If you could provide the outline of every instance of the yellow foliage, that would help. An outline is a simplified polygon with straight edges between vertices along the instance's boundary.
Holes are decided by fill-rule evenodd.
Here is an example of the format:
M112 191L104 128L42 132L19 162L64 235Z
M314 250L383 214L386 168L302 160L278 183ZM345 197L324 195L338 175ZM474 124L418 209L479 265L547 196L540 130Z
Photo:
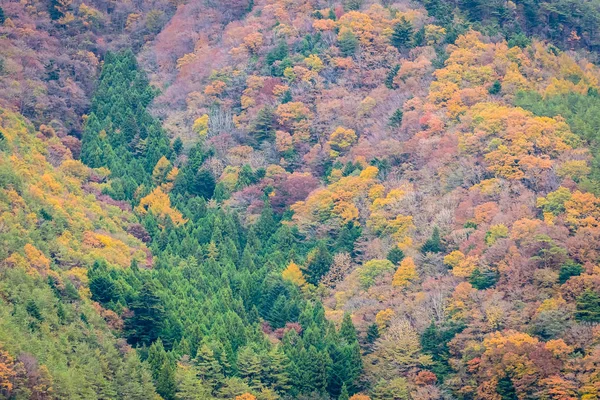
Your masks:
M160 220L163 222L169 217L173 223L177 225L185 223L186 221L180 212L172 208L169 196L163 192L161 188L157 187L147 196L141 199L140 203L136 210L143 215L149 212L156 216Z
M324 64L322 60L317 55L311 54L311 55L304 59L304 63L312 70L318 73L319 72L325 68Z
M380 331L382 331L389 326L390 323L395 313L393 310L388 308L389 309L382 310L377 313L375 319L375 321Z
M331 157L335 157L341 152L347 150L350 146L356 142L357 136L354 130L350 129L346 129L340 126L331 134L328 143L332 149L330 153Z
M209 117L206 113L195 120L193 124L193 129L201 138L205 138L208 134L209 124Z
M152 174L152 180L155 185L159 185L165 182L167 178L167 176L171 170L172 166L169 160L164 156L162 156L157 163L154 168Z
M425 26L425 39L428 46L440 43L440 42L446 34L446 29L442 27L433 24L429 24Z
M591 168L588 166L588 162L585 160L571 160L563 162L557 169L557 174L561 177L571 177L573 180L578 181L586 176L591 172Z
M490 227L486 235L485 241L487 245L492 245L499 239L508 237L509 231L505 225L501 224L497 224Z
M306 286L306 281L303 275L299 266L292 261L288 266L282 273L282 278L291 282L301 287Z
M403 259L393 277L392 284L393 286L402 288L407 286L414 280L418 279L418 276L413 258L407 257Z

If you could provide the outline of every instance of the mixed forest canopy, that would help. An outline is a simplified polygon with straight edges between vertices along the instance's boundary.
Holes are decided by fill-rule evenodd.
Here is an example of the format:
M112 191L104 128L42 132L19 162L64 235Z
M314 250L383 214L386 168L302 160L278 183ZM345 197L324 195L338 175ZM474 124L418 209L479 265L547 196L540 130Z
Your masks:
M421 0L158 0L150 2L98 0L28 0L0 2L0 399L276 400L595 399L600 397L600 66L600 0Z

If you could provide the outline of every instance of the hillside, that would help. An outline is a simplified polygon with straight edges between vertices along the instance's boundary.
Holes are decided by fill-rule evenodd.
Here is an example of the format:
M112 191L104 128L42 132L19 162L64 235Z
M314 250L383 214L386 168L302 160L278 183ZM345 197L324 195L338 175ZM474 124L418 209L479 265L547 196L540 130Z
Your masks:
M0 320L0 397L11 399L382 399L595 399L600 397L600 75L598 65L600 5L597 0L483 1L276 0L112 2L104 0L0 1Z

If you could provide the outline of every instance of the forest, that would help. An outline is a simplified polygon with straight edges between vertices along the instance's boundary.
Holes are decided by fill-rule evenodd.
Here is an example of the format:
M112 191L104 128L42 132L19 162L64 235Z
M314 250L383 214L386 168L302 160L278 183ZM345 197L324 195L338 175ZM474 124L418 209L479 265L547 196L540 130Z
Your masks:
M600 0L21 0L0 0L0 398L10 400L90 399L157 400L557 400L600 400Z

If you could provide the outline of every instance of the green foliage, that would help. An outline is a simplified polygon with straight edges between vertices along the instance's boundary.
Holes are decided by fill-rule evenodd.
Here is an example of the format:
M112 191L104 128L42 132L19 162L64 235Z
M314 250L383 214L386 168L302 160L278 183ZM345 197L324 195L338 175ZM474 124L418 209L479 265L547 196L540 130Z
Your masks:
M384 274L392 272L395 270L395 266L389 260L385 259L386 260L371 260L367 262L360 268L359 273L359 281L361 285L364 289L368 289L370 287L375 283L377 278Z
M397 246L394 246L388 253L386 258L395 265L397 265L403 260L405 256L403 251Z
M397 51L402 51L413 47L413 43L414 29L412 23L402 16L399 22L394 26L392 34L390 40L391 44L399 50Z
M600 322L600 297L597 293L589 289L584 291L581 295L577 297L576 302L576 307L577 309L575 313L576 319L580 321L595 322Z
M346 29L341 32L338 42L338 45L343 56L349 57L354 55L358 47L358 40L355 34L349 29Z
M400 69L400 65L396 64L393 68L392 67L386 76L385 84L388 89L392 90L397 88L397 85L394 84L394 79L397 75Z
M558 283L563 284L570 278L574 276L579 276L584 270L581 265L571 261L561 266L559 273Z
M268 107L263 107L258 113L257 117L252 129L252 137L255 143L255 146L259 146L262 142L267 141L271 142L274 140L275 128L274 130L275 118L274 113L272 108Z
M488 93L492 95L495 95L499 94L502 88L501 83L499 80L496 80L488 90Z
M131 303L129 307L133 315L126 320L126 329L129 341L133 344L149 345L158 339L164 325L165 310L161 299L157 293L158 289L152 281L146 281L140 291Z
M439 253L443 251L443 247L441 241L439 229L437 226L433 230L432 235L423 245L421 248L421 252L424 254L429 252L432 253Z
M0 25L3 25L6 19L5 13L3 8L1 6L0 9ZM0 71L1 73L1 69Z
M471 276L469 277L469 281L473 287L479 290L483 290L491 287L495 285L499 278L499 274L498 271L490 269L484 269L483 272L480 268L476 268L473 272Z
M119 200L131 200L136 188L143 184L149 186L151 182L151 173L159 159L164 156L168 159L172 156L170 143L159 122L148 113L147 108L157 93L149 84L145 73L138 70L136 59L132 53L129 51L120 53L107 53L99 82L92 101L91 111L86 122L82 140L81 159L84 163L92 167L107 167L111 172L111 178L115 179L115 183L124 182L123 186L118 189L113 183L111 196Z
M374 343L380 336L378 327L376 323L373 323L368 326L366 339L368 344L369 343L371 344Z
M403 117L403 113L402 109L398 108L400 109L396 109L390 118L389 123L390 126L396 128L400 127L402 123Z
M423 333L420 339L421 345L424 353L431 355L434 362L432 370L442 382L451 372L451 368L449 364L450 354L448 343L453 339L455 335L461 332L465 326L458 324L450 324L438 326L433 321Z
M363 2L363 0L344 0L343 4L344 6L344 10L347 11L354 11L359 10Z
M313 252L309 255L309 259L305 269L307 282L317 285L322 277L328 272L331 266L333 259L326 246L322 241Z

